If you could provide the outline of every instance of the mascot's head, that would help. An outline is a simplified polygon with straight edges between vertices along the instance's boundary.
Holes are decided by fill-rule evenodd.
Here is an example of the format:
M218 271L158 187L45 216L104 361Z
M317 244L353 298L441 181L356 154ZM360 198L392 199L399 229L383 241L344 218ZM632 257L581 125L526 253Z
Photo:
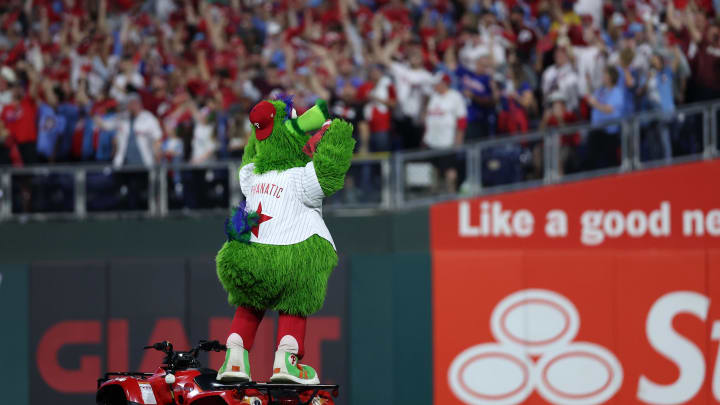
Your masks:
M252 135L255 139L248 143L247 147L255 148L253 161L258 171L263 172L274 170L285 170L290 168L303 166L310 161L310 156L302 151L309 139L307 132L320 129L329 116L326 103L322 100L317 100L316 105L297 118L291 97L280 97L279 99L260 101L250 112L249 117L253 130Z

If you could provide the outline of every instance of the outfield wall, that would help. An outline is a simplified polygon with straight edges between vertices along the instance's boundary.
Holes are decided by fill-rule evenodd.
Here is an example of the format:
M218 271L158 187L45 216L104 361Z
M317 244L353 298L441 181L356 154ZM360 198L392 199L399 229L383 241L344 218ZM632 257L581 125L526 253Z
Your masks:
M429 209L365 217L327 217L340 254L340 265L332 275L326 307L312 319L308 340L309 362L319 367L323 381L342 383L340 404L362 405L377 402L397 404L522 403L674 403L707 404L720 402L720 189L720 161L711 161L440 204ZM222 218L10 224L0 224L0 347L6 348L0 378L5 400L12 404L91 403L95 377L108 369L149 369L160 357L139 351L144 344L168 337L181 345L205 338L223 338L232 312L214 275L213 256L223 241ZM275 332L273 322L263 322L253 353L253 369L269 371ZM217 367L222 358L213 355L208 364Z
M0 369L4 400L14 404L92 404L96 378L105 370L150 370L161 360L159 353L142 353L141 347L153 341L168 338L179 348L203 338L224 339L233 312L215 276L213 257L223 241L222 218L41 223L4 223L0 225L0 321L4 327L0 337L0 347L6 348L5 361L14 366ZM423 350L423 360L430 362L429 277L428 229L427 210L370 217L326 217L340 254L340 264L331 277L325 307L309 321L306 361L319 369L324 381L342 384L342 404L364 404L366 391L385 399L399 394L414 403L431 400L431 367L425 366L422 397L415 393L395 392L391 383L377 384L377 369L394 374L386 355L392 352L399 367L407 351ZM271 369L275 329L274 314L262 323L251 358L254 371L265 378ZM420 330L411 344L399 348L408 327ZM218 354L204 361L217 368L223 360ZM393 293L400 283L409 290L400 294ZM420 302L403 310L411 298ZM348 366L357 358L357 368Z

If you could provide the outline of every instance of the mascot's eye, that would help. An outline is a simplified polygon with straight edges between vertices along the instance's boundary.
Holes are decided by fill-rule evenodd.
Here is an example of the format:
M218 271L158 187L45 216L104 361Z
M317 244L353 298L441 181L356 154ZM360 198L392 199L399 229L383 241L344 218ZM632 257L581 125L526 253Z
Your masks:
M295 109L293 108L291 111L291 117L292 119L296 119L297 117L297 113Z

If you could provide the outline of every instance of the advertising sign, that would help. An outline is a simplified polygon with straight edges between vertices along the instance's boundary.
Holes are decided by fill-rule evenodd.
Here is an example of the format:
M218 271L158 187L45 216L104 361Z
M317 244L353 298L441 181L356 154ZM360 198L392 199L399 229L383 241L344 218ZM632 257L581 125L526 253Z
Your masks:
M201 339L216 339L225 342L234 310L227 303L227 296L218 282L212 258L192 259L164 259L145 258L79 262L73 261L35 263L30 267L30 404L61 404L94 403L97 378L107 371L139 371L152 372L161 362L164 354L154 351L142 351L143 346L165 340L171 341L177 350L186 350ZM347 360L345 319L347 290L343 259L330 278L326 301L322 310L309 318L305 344L307 353L304 359L316 369L325 383L347 384L346 366ZM271 374L275 347L276 315L269 311L259 328L250 357L255 378L265 381ZM201 356L202 364L217 369L223 362L224 352Z
M579 248L615 248L626 249L647 248L656 249L681 247L694 248L720 245L720 160L633 173L500 195L501 196L455 201L436 205L431 208L431 248L437 250Z
M715 161L492 197L442 204L432 208L434 388L434 403L497 404L708 404L720 401L720 229L720 194L714 184L720 173L720 165Z

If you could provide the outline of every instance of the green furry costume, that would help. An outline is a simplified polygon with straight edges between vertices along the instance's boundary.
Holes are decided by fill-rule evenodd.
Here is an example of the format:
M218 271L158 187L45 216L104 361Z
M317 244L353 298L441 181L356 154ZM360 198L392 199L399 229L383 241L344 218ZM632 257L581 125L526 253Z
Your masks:
M268 216L260 210L261 206L240 209L227 224L228 240L217 254L216 261L218 277L227 293L229 304L258 309L271 309L292 315L307 316L318 311L323 306L328 278L337 263L337 254L328 234L324 237L318 234L309 235L306 239L290 244L267 244L253 241L251 233L262 236L271 223L275 226L286 220L271 211ZM352 136L352 125L336 118L330 123L325 122L329 116L325 102L321 100L309 111L295 119L290 100L267 100L275 110L265 114L272 119L267 124L273 129L259 139L260 124L254 124L253 132L245 149L240 170L241 184L251 168L251 176L282 177L289 170L304 176L303 187L315 177L325 197L332 195L343 187L346 172L349 168L355 142ZM243 192L262 193L263 204L274 203L280 198L290 198L289 191L274 184L247 184ZM325 131L310 137L306 132L321 129ZM306 198L299 187L298 198ZM284 235L274 235L277 239L284 240ZM239 224L234 220L240 215Z

